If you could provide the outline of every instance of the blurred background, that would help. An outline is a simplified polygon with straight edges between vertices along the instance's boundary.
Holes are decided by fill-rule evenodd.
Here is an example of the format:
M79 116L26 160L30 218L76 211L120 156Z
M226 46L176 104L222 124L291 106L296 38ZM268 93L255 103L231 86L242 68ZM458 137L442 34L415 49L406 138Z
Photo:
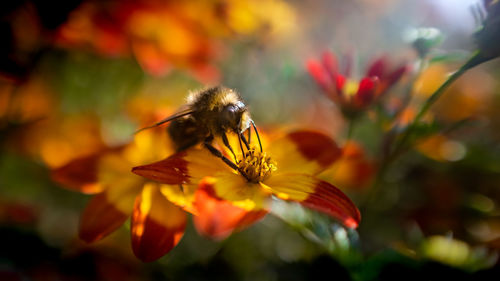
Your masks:
M399 126L412 120L415 111L469 56L476 47L472 35L480 25L474 13L482 3L472 0L414 0L292 1L278 0L112 1L66 1L61 4L36 1L1 2L0 20L0 143L0 280L324 280L385 280L402 276L409 280L435 280L446 278L481 280L499 272L500 228L500 129L499 62L494 60L474 68L457 80L428 112L426 131L414 146L381 171L381 146L398 121ZM108 237L91 245L80 241L77 234L80 213L90 197L67 189L51 180L51 171L75 159L131 142L135 130L172 113L183 104L188 91L219 84L236 89L248 104L254 120L265 134L303 127L320 130L333 137L344 149L343 159L322 175L350 196L362 211L362 221L358 230L347 230L325 217L291 204L278 204L272 215L223 241L212 241L199 235L190 223L180 244L164 257L153 263L142 263L132 255L128 225ZM351 59L352 79L362 79L369 64L382 55L394 65L408 64L408 70L375 107L367 108L352 129L338 104L328 98L307 71L306 61L319 57L326 50ZM413 45L423 27L438 39L424 61ZM403 94L412 92L412 100L401 114L393 114L404 101Z

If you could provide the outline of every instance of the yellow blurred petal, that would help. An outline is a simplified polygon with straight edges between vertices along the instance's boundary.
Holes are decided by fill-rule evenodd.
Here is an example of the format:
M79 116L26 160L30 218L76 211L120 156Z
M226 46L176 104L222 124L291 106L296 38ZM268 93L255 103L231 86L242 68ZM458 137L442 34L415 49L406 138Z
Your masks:
M181 186L175 185L160 185L160 190L163 195L171 202L187 211L191 213L195 213L193 206L194 196L197 186L190 184L188 185L183 185L181 190Z
M426 99L440 87L450 74L450 70L443 64L433 64L426 69L419 77L413 86L417 96L423 99Z
M265 189L267 189L280 198L284 200L301 201L305 200L309 195L309 194L314 192L314 188L317 184L318 180L308 175L296 173L278 173L274 174L262 183Z
M423 251L426 256L431 259L447 264L455 266L459 266L463 265L467 262L471 255L471 249L465 242L451 238L442 236L432 236L426 240L423 246Z
M126 147L123 153L126 160L130 163L130 167L140 165L146 163L156 161L165 158L173 152L173 151L165 133L161 133L157 130L152 129L143 131L135 135L133 142Z
M185 221L184 216L184 212L179 208L171 204L161 192L162 185L156 183L148 182L143 186L140 208L142 214L146 214L159 223L166 227L173 227L177 226L181 224Z
M179 241L183 235L186 223L186 215L184 211L167 200L160 192L158 184L152 183L146 183L142 189L142 192L135 202L134 210L131 221L132 247L135 255L143 261L148 262L155 260L162 256L172 249Z
M141 182L136 181L132 181L130 178L131 177L118 180L107 186L106 190L105 190L107 201L111 204L118 210L123 213L129 215L131 214L136 196L140 193L142 187Z

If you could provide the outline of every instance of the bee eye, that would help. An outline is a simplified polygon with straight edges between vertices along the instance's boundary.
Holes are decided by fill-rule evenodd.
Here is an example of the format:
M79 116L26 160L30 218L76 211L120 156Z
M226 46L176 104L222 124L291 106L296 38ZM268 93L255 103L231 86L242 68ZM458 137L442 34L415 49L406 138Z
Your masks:
M235 126L238 124L239 124L241 116L240 108L237 106L232 104L225 107L222 113L223 119L224 119L226 123L231 124L230 126Z

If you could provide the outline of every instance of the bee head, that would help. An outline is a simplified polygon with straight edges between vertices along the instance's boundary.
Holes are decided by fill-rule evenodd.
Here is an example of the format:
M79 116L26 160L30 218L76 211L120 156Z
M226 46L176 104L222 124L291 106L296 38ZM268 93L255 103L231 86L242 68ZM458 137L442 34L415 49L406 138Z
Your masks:
M240 101L229 104L224 107L221 113L221 122L223 125L223 127L230 129L237 133L242 133L250 127L250 115L246 106Z

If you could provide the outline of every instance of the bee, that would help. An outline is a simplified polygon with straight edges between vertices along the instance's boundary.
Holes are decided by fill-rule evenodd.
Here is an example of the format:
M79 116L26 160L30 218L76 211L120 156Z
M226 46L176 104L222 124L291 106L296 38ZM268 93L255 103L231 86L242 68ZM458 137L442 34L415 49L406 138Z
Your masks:
M228 132L236 134L239 140L241 150L244 152L242 142L248 151L250 149L249 144L251 140L251 128L253 128L257 137L261 152L262 147L256 126L250 115L248 108L245 104L240 95L234 90L221 86L217 86L190 93L187 99L187 103L176 113L150 126L140 129L136 133L148 129L159 126L170 121L167 131L174 144L176 151L182 151L200 143L206 148L215 156L220 158L233 169L238 170L237 165L226 157L216 148L212 144L215 137L220 137L226 147L230 150L234 157L236 163L236 155L228 140L227 135ZM248 140L244 135L244 131L248 131Z

